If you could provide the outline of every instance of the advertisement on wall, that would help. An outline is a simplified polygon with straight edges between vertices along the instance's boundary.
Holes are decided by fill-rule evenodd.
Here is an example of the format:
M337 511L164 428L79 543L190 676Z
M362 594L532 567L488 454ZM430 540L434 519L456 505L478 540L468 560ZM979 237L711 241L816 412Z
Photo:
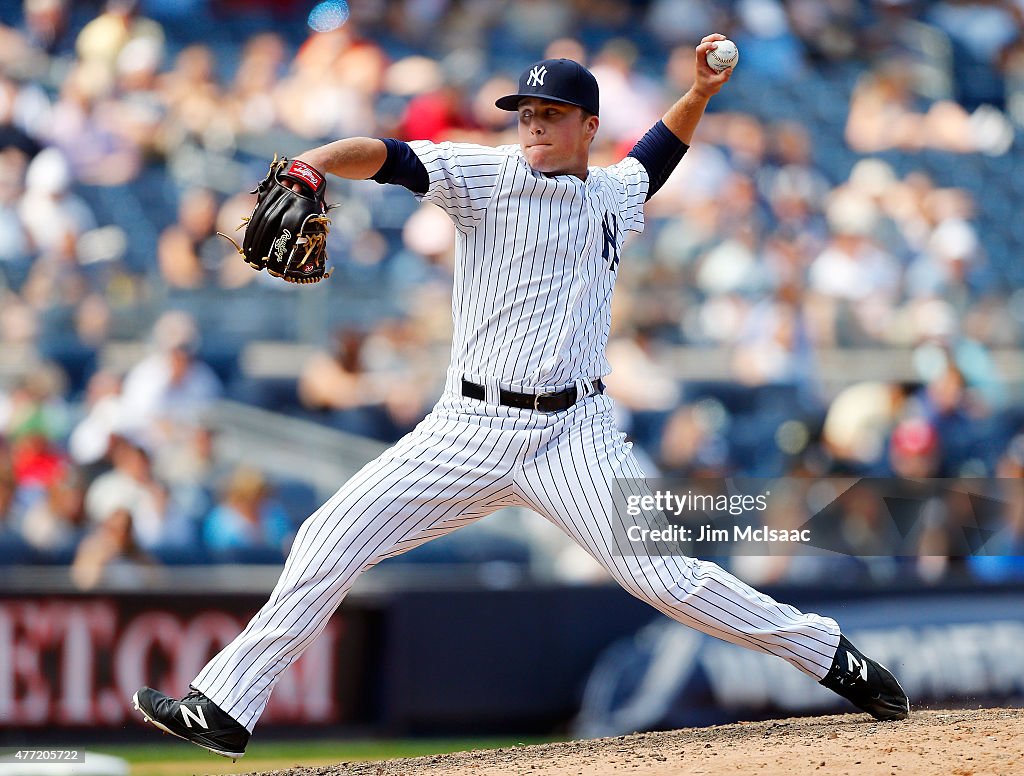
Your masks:
M744 649L709 637L662 617L608 647L598 660L588 680L574 734L591 737L618 735L636 730L700 726L744 720L849 711L853 707L778 657ZM931 594L860 601L826 600L820 610L834 613L844 632L859 646L895 673L915 706L1021 702L1024 692L1024 592L950 594L938 590Z
M158 597L143 596L47 597L0 597L0 733L57 728L118 728L138 717L131 707L131 695L143 684L180 696L208 659L240 632L262 601L256 597L227 595ZM353 720L364 632L360 611L351 609L332 618L322 635L281 677L262 721L269 725L333 726Z

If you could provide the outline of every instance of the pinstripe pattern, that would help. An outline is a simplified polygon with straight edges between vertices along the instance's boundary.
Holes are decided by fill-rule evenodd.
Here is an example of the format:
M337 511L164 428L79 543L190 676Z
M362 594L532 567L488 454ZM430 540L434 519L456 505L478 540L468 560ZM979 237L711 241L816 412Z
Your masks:
M205 667L192 684L252 732L279 674L317 637L358 576L389 556L397 555L511 504L530 507L556 524L600 562L627 591L680 622L739 645L778 655L815 678L825 676L838 643L839 629L834 621L780 604L741 582L714 564L683 557L639 558L615 555L611 490L618 478L642 478L642 472L629 446L610 420L611 399L594 395L562 413L548 414L484 404L446 393L431 414L396 446L363 468L302 526L275 591L243 632Z
M364 467L300 528L283 572L271 596L241 634L205 667L191 685L201 690L231 716L251 730L269 698L275 679L322 630L358 576L388 556L396 555L486 515L506 503L512 486L511 474L524 442L498 426L475 423L470 416L435 411L394 447Z
M732 643L783 657L801 670L819 679L827 673L838 645L839 629L835 621L782 605L740 581L713 563L680 556L635 557L615 546L615 536L624 536L627 526L613 507L613 488L622 484L622 477L633 483L645 477L623 434L617 432L611 419L611 400L600 395L586 401L606 405L603 412L587 416L550 436L542 435L537 441L539 454L529 456L516 483L523 499L587 550L628 592L682 623Z
M424 198L448 212L458 230L456 272L453 295L452 367L480 384L492 378L508 390L555 390L578 379L609 374L610 366L604 356L611 319L611 296L617 273L601 257L604 244L603 221L608 214L615 215L615 253L619 256L627 231L643 231L643 205L647 190L647 172L632 156L609 168L591 168L586 181L567 175L549 177L531 170L517 145L494 148L465 144L414 141L409 144L428 170L430 185Z
M547 414L501 406L492 401L498 388L537 392L580 386L610 371L604 353L610 325L610 300L625 232L643 230L643 203L648 186L645 168L630 157L610 168L591 168L586 181L569 176L546 177L531 170L516 147L488 148L463 144L410 143L429 173L430 185L424 198L446 209L457 229L457 260L453 306L455 333L445 392L429 416L385 454L368 464L302 525L272 596L238 637L208 664L191 684L252 732L277 679L323 629L359 575L380 562L512 504L530 507L558 526L602 564L628 592L680 622L739 645L780 656L817 679L826 675L840 638L834 620L798 611L755 591L714 564L685 557L634 557L617 550L612 489L644 477L629 444L613 425L611 399L592 395L563 412ZM458 395L463 376L486 386L487 402L466 399Z

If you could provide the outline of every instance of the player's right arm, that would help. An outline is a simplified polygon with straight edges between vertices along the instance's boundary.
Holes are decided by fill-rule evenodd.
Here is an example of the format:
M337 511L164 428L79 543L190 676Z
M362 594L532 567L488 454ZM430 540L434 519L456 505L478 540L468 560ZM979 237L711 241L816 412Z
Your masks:
M668 109L662 119L662 124L683 144L689 144L711 98L718 93L731 76L732 67L718 73L709 66L705 57L716 43L726 39L722 33L714 33L704 37L695 50L695 82L688 91Z
M648 200L661 188L685 154L709 101L729 79L732 72L731 68L718 73L709 66L706 59L707 54L718 41L725 40L725 36L718 32L704 37L695 50L696 64L694 84L636 144L623 161L607 169L623 183L625 198L622 211L628 230L639 231L643 228L642 202Z

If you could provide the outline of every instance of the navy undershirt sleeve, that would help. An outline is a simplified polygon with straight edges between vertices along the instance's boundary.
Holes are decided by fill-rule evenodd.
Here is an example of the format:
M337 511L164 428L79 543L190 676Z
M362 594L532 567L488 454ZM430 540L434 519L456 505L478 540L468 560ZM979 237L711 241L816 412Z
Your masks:
M387 148L387 157L381 168L371 179L382 184L388 183L404 186L414 193L422 195L427 193L429 186L429 174L422 162L409 145L402 141L390 138L381 138Z
M646 200L650 199L663 185L687 151L689 146L681 141L660 119L635 145L628 155L637 159L648 172L649 184Z

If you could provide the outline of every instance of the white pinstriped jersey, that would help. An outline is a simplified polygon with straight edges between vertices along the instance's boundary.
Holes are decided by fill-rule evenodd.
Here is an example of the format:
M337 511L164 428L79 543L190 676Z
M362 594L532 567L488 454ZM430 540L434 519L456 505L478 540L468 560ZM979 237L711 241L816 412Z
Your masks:
M643 472L624 435L613 426L611 397L593 392L563 411L546 413L469 398L448 389L430 414L396 445L365 466L301 526L273 595L241 633L209 662L191 684L251 732L266 705L278 677L321 632L358 577L373 566L512 504L529 508L548 518L596 559L627 591L678 621L735 644L780 656L817 680L826 675L840 639L835 620L801 612L752 589L713 563L690 558L618 551L617 537L627 535L627 516L614 508L613 490L625 482L642 489ZM490 148L459 144L409 143L430 174L426 198L444 208L456 224L458 253L453 308L455 331L451 371L479 382L519 390L553 390L608 373L604 352L610 323L610 299L625 231L641 231L648 178L643 166L631 157L609 168L591 168L586 182L570 176L547 177L530 169L517 146Z
M586 182L570 175L547 176L530 168L517 144L495 148L461 143L417 141L408 143L429 172L429 190L422 197L446 210L457 230L453 308L454 328L451 371L481 383L491 378L509 390L558 390L578 380L604 376L611 370L604 353L611 322L610 302L626 231L642 232L644 223L643 206L648 188L648 171L632 156L608 168L590 167Z

